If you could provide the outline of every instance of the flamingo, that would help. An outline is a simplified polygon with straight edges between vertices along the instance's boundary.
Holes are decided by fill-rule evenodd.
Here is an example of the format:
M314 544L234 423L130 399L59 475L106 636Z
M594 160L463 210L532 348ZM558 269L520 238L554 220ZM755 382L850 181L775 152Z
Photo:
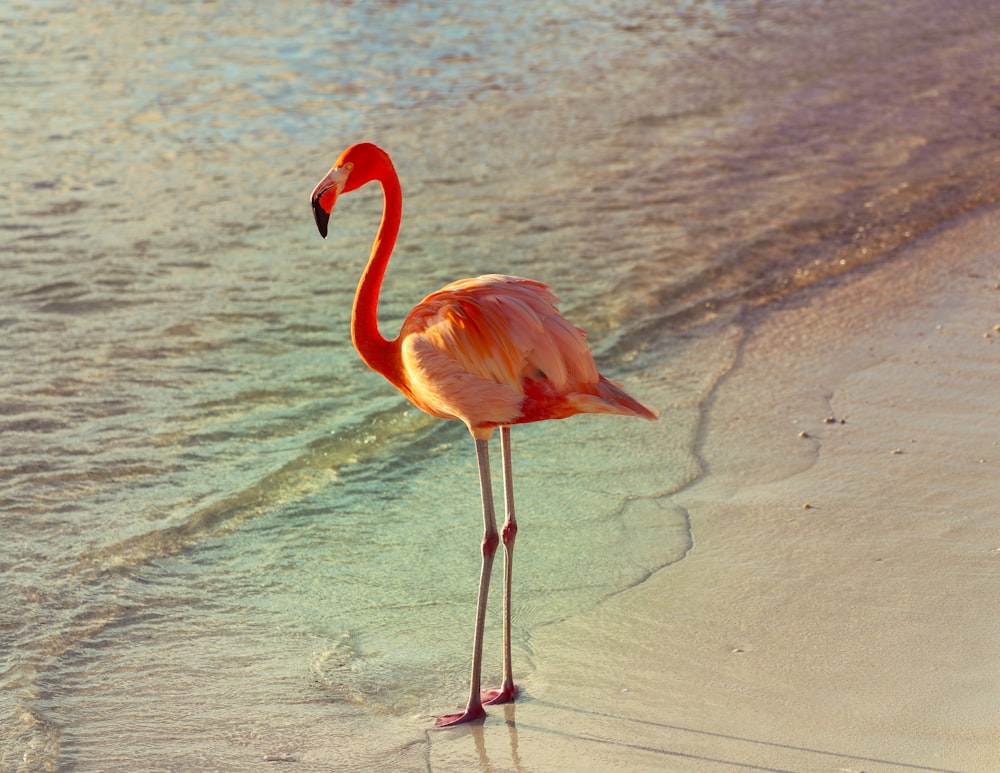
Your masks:
M547 285L530 279L492 274L454 282L425 298L407 315L397 338L387 341L379 331L377 315L380 288L400 226L402 197L399 179L388 153L371 143L360 143L347 148L310 194L317 230L326 239L330 214L339 196L375 181L383 188L383 213L368 262L356 290L351 321L352 340L363 361L389 381L416 406L434 417L464 421L476 444L484 530L481 548L482 559L475 621L470 691L465 710L437 718L436 727L448 727L485 717L484 705L502 704L516 699L511 660L511 615L512 555L517 531L512 474L510 431L512 425L567 417L580 413L610 413L655 420L658 413L627 394L621 386L598 373L583 332L565 320L556 309L558 301ZM488 593L494 557L501 539L504 547L503 596L503 681L498 689L481 690L482 649ZM498 534L492 491L488 443L496 427L500 430L506 518Z

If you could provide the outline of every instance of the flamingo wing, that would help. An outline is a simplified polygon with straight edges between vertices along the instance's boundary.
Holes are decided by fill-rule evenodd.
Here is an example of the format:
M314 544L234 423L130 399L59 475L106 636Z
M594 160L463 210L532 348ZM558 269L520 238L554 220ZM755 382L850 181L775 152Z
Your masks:
M566 394L582 384L597 382L599 377L582 332L560 316L556 307L558 300L547 286L537 281L498 275L490 275L454 282L423 300L409 315L401 332L403 360L412 392L410 398L426 411L428 398L436 409L430 413L464 419L471 426L481 423L499 424L515 422L531 379L546 379L555 392Z

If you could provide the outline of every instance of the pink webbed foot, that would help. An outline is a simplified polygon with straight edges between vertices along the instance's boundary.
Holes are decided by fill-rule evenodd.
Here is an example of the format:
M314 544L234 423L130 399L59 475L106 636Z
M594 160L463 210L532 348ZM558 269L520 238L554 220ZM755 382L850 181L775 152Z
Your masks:
M464 712L455 714L446 715L439 717L435 723L435 727L440 728L450 727L478 720L483 718L487 715L481 705L477 707L468 707Z
M512 684L506 685L500 688L481 691L481 698L484 705L497 705L515 701L518 694L518 690L516 686Z

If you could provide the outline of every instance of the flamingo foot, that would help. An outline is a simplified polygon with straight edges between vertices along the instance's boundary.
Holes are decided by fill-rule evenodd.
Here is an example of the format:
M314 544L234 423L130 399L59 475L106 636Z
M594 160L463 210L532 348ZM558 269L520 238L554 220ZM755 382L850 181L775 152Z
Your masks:
M461 713L446 715L439 717L435 723L435 727L440 728L445 728L455 726L484 718L487 714L481 705L476 707L467 707L465 711Z
M482 690L481 695L482 703L486 705L496 705L515 701L518 694L518 689L514 684L509 685L505 685L498 689Z

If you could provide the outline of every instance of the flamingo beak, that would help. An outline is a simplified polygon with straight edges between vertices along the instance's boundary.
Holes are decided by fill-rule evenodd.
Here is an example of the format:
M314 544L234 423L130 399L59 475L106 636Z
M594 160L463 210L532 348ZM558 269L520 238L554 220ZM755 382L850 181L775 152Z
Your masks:
M315 221L320 234L325 240L327 236L330 213L338 197L345 187L349 171L348 167L334 166L330 171L315 187L311 196L311 203Z
M321 203L322 195L318 196L314 195L312 199L312 207L315 221L320 234L325 239L327 238L330 213L325 209Z

